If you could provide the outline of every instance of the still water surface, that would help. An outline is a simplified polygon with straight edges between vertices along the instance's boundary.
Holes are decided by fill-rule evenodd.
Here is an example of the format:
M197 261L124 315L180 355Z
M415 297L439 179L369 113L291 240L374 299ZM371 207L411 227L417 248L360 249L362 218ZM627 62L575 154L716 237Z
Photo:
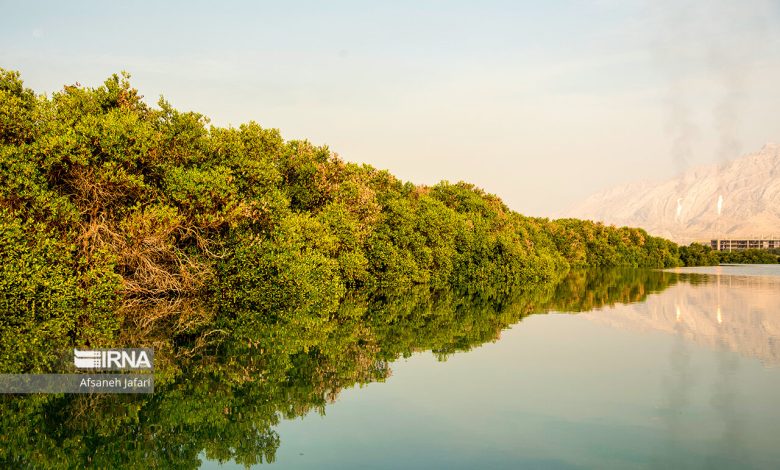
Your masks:
M558 282L507 293L484 286L468 295L422 288L406 292L355 293L343 301L336 315L323 319L261 311L242 314L252 320L248 331L210 332L190 337L162 326L124 331L128 341L155 347L155 392L141 395L0 395L0 468L238 468L246 466L280 468L598 468L780 468L780 266L725 266L671 271L625 270L571 272ZM232 315L226 308L214 314ZM183 304L179 308L207 308Z
M280 442L271 467L286 468L780 468L780 270L778 266L724 266L680 271L673 283L636 301L611 302L573 315L564 308L530 316L504 330L496 340L443 358L423 350L389 364L392 374L384 381L344 390L319 412L310 412L301 418L282 420L275 428ZM236 463L209 461L202 452L203 468L232 468Z

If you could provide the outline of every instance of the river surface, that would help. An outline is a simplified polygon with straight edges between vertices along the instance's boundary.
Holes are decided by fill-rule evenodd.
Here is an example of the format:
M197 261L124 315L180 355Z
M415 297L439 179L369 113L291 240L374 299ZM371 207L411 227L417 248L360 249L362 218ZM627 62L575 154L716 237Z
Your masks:
M780 468L780 266L721 266L663 271L625 270L571 272L559 282L508 293L483 290L467 294L421 290L348 297L334 316L318 323L294 314L286 317L258 313L249 338L225 332L208 332L199 338L151 329L126 332L131 344L155 345L155 393L140 395L33 395L0 397L0 461L2 468L233 468L396 469L587 468L591 469Z
M320 413L310 413L301 418L283 421L275 429L281 441L272 466L280 468L780 468L780 270L778 266L724 266L677 270L701 275L691 278L682 277L676 283L637 302L608 305L573 314L563 311L530 316L502 331L500 338L467 352L453 354L442 361L427 351L390 363L392 374L386 381L345 390ZM232 467L205 460L202 468Z

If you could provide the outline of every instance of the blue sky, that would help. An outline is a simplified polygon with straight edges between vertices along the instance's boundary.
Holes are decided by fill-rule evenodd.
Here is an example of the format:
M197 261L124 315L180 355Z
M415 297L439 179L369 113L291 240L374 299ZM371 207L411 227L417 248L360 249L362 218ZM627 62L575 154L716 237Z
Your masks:
M346 160L371 164L418 183L434 183L442 179L471 181L504 198L512 208L528 214L552 216L589 192L638 178L666 178L689 166L720 161L757 149L766 142L780 140L780 120L776 116L780 93L780 8L772 1L597 1L531 2L173 2L0 2L0 67L20 70L28 86L49 94L67 83L98 84L112 73L127 69L142 94L153 104L162 94L178 108L203 112L216 125L237 125L250 119L281 130L286 138L303 138L329 146Z

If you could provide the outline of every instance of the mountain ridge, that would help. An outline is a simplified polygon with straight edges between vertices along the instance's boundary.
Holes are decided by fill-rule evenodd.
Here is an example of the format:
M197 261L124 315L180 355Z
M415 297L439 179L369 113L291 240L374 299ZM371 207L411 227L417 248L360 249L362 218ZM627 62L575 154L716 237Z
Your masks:
M725 237L756 237L780 235L780 143L767 143L759 151L725 162L691 168L679 176L660 181L635 181L612 187L593 194L567 210L565 216L590 219L610 224L642 227L652 234L669 238L679 243L687 243Z

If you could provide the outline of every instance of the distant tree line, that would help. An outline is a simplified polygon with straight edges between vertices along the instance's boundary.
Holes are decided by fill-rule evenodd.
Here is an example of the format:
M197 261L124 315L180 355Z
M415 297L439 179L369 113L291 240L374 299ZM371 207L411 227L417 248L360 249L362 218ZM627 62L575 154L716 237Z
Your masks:
M680 258L684 266L708 266L722 264L775 264L780 263L780 250L756 249L752 249L729 251L722 251L714 250L709 246L697 243L693 243L688 246L682 246L679 248Z

